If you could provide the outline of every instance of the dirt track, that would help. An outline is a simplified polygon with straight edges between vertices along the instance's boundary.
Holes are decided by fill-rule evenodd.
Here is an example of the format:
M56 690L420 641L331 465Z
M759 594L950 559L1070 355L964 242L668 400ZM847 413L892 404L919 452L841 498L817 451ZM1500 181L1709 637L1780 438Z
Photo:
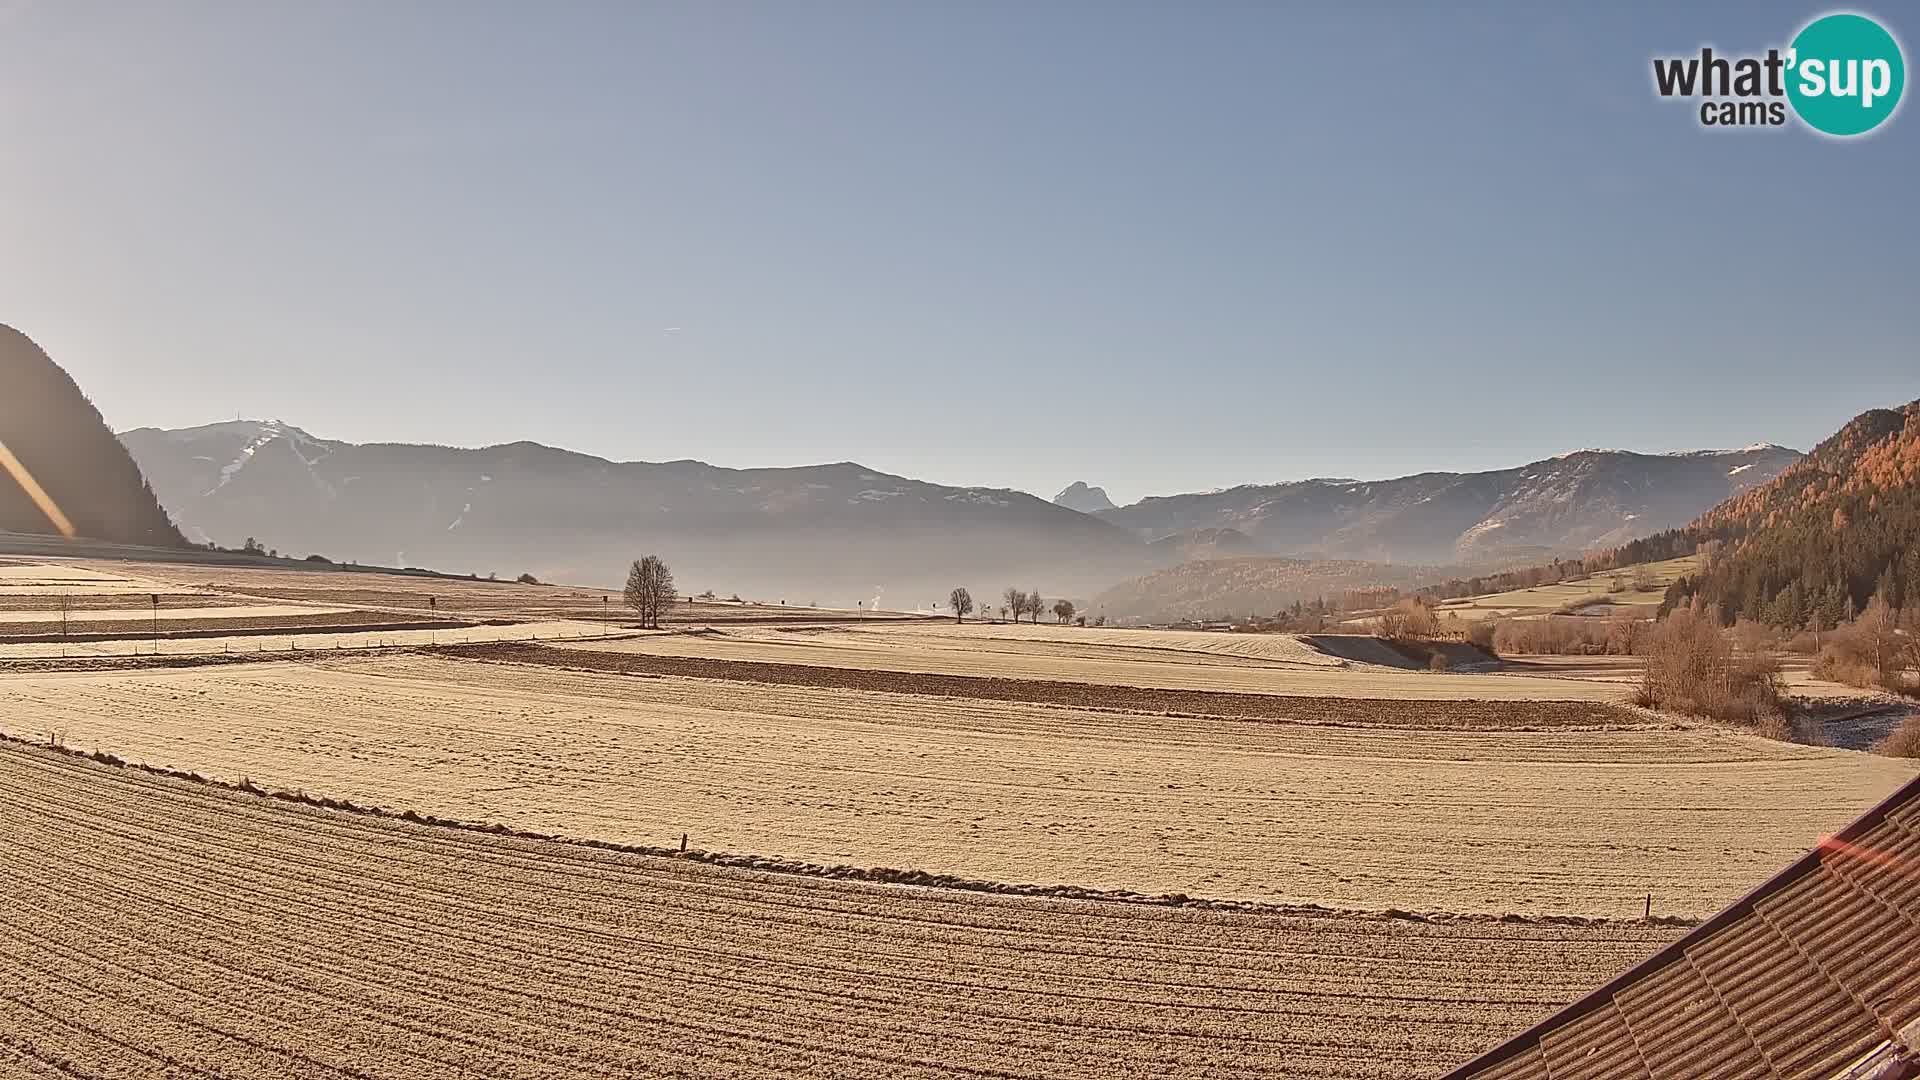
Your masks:
M1259 915L994 896L768 874L421 826L294 805L0 745L0 1067L6 1075L325 1077L822 1076L906 1080L957 1077L1400 1077L1432 1075L1672 939L1678 931Z

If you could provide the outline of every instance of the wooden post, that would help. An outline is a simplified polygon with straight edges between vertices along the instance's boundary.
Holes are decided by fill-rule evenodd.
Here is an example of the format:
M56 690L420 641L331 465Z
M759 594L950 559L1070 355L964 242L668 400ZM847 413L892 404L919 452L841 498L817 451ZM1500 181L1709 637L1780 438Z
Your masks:
M1651 919L1651 894L1649 893L1646 898L1645 919L1650 922Z
M680 852L684 854L686 852L688 844L688 835L683 832L680 845Z

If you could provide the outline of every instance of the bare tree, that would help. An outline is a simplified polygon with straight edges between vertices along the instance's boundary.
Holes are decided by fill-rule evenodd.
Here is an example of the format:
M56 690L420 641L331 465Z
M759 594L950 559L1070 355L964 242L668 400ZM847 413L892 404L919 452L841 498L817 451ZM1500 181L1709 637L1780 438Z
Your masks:
M1027 599L1027 610L1031 616L1033 622L1037 625L1039 616L1044 610L1044 602L1039 590L1030 590L1026 595Z
M962 622L966 616L974 611L974 602L969 591L964 587L956 587L950 594L949 600L956 617L956 622Z
M1005 591L1003 595L1002 617L1005 618L1010 610L1013 621L1018 622L1021 616L1025 614L1028 604L1028 594L1016 588L1009 586Z
M1052 608L1058 622L1063 624L1069 622L1074 616L1076 608L1070 600L1063 599L1055 603Z
M1899 626L1900 613L1889 604L1884 592L1876 592L1855 623L1854 631L1861 639L1879 685L1892 690L1898 686L1898 672L1903 660L1901 633Z
M625 589L625 602L635 609L643 629L658 629L661 611L676 597L671 571L659 556L650 554L632 564Z

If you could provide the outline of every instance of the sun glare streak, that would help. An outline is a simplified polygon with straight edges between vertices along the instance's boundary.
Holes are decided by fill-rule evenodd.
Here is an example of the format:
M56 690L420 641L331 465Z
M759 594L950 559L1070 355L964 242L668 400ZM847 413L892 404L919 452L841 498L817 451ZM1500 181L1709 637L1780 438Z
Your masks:
M1908 879L1920 878L1920 866L1903 859L1893 853L1878 850L1828 836L1820 843L1820 850L1827 852L1834 852L1853 857L1871 865L1889 868L1896 876Z
M62 535L72 540L77 535L74 527L58 506L4 443L0 441L0 465L20 486Z

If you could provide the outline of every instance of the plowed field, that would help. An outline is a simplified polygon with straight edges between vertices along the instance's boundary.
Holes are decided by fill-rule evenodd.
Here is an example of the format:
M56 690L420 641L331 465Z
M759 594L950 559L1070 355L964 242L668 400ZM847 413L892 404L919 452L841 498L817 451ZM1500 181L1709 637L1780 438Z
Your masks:
M1430 1075L1536 1018L1676 936L1670 929L1255 915L1115 903L1005 897L776 875L431 827L310 808L7 745L0 745L0 1072L10 1076L399 1078L580 1076L930 1078L1400 1077Z

